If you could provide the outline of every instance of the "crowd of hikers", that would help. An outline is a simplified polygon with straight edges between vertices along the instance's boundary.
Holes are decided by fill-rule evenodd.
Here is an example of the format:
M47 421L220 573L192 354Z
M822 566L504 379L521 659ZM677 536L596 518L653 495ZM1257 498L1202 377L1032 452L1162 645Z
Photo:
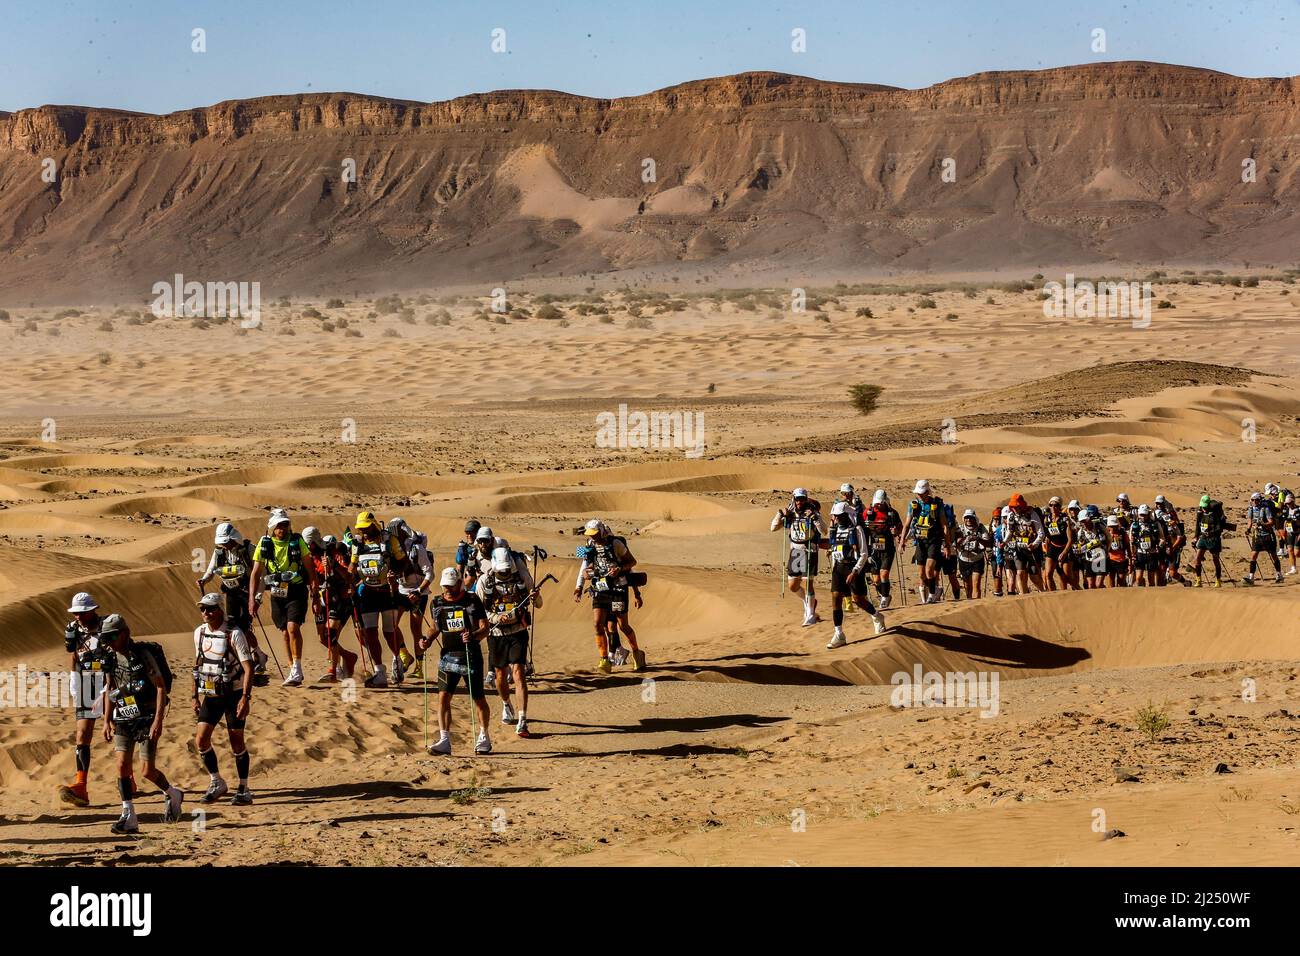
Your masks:
M438 738L426 747L430 754L451 755L451 701L458 686L465 685L478 721L473 753L490 754L488 680L501 698L501 722L528 739L528 678L532 673L533 609L543 606L542 586L557 579L549 573L537 580L539 563L549 557L540 546L525 555L475 519L468 522L450 563L437 574L427 538L396 516L383 523L371 511L362 511L340 539L309 526L297 533L287 512L274 509L264 535L254 543L227 522L217 526L211 560L196 584L201 624L194 630L190 694L196 726L194 746L211 779L200 803L213 804L230 793L213 746L213 732L224 720L237 775L234 805L252 803L245 729L255 686L269 684L268 659L281 665L262 622L262 604L268 603L273 627L280 632L290 666L282 686L299 687L305 683L303 630L309 611L329 663L319 682L359 682L367 689L418 679L428 688L424 667L428 650L438 645L436 672ZM65 635L76 704L76 780L58 791L64 803L88 806L87 781L96 726L114 747L122 812L111 831L122 834L138 832L134 755L138 747L144 778L165 794L164 822L180 820L183 795L157 766L157 748L172 697L179 695L165 654L157 643L133 640L126 620L118 613L104 614L88 592L74 596ZM630 662L634 671L645 671L647 659L629 619L631 606L641 608L645 577L626 542L598 518L585 525L573 600L591 595L599 674ZM350 621L359 640L356 652L343 647L340 639Z
M1036 591L1183 585L1202 588L1207 555L1213 564L1212 587L1220 587L1223 577L1221 558L1224 534L1239 527L1227 518L1223 503L1204 493L1186 520L1163 494L1148 503L1135 504L1122 492L1107 506L1051 496L1043 507L1032 505L1019 492L991 511L985 522L974 508L958 510L934 493L927 479L917 480L903 515L893 507L885 489L877 489L867 504L849 483L843 485L828 514L805 488L794 488L789 503L775 513L770 529L783 532L782 568L788 590L803 599L803 625L809 628L820 621L814 583L822 550L830 554L833 631L830 649L848 642L843 629L844 611L856 604L871 616L876 635L887 629L881 610L889 607L896 570L906 599L906 566L914 567L920 603L940 602L948 591L954 599L1025 594ZM1282 563L1289 560L1288 575L1295 574L1300 532L1300 509L1292 492L1272 482L1251 495L1245 513L1249 568L1240 583L1251 586L1258 580L1260 556L1272 564L1274 582L1282 582ZM1190 579L1182 573L1185 549L1194 553ZM906 541L913 546L909 562L900 559ZM876 602L871 602L869 584L875 588Z
M426 748L430 754L452 754L451 697L463 683L472 702L471 734L474 754L490 754L488 680L498 693L501 722L528 739L528 678L532 674L533 610L542 606L544 584L557 578L538 575L545 549L524 554L474 519L468 522L451 561L438 573L426 538L398 516L384 522L363 510L340 539L309 526L298 533L286 511L274 509L264 534L254 543L229 523L218 524L208 568L197 580L199 625L193 633L193 669L187 682L195 721L194 747L210 779L200 803L212 804L230 793L213 745L214 730L224 721L237 776L233 804L251 804L246 724L255 687L269 682L268 659L281 666L261 619L264 602L289 658L285 687L304 685L304 627L309 612L328 662L319 682L355 682L372 689L419 679L427 689L424 660L436 644L437 736ZM867 503L846 483L828 511L802 487L772 518L771 529L782 532L784 587L803 599L803 626L819 623L815 584L822 551L829 553L834 632L828 648L845 645L844 613L855 605L871 617L876 635L885 632L896 572L904 602L908 592L903 544L909 543L920 603L1007 595L1050 590L1203 585L1206 556L1213 562L1212 587L1221 586L1223 533L1237 529L1220 502L1204 494L1186 521L1163 494L1137 506L1122 492L1108 508L1053 496L1040 508L1016 493L982 520L974 508L958 512L921 479L901 515L882 488ZM157 765L158 742L175 688L167 657L157 644L132 639L129 625L119 613L103 614L91 594L74 596L65 635L76 701L75 782L59 789L65 803L88 806L87 781L96 726L114 749L122 811L113 833L137 833L135 753L138 747L143 774L164 796L164 822L180 820L183 795ZM591 597L599 674L628 663L640 673L647 662L629 618L647 580L625 540L597 518L585 525L573 598ZM1254 584L1261 554L1272 564L1275 582L1296 571L1300 511L1291 492L1271 483L1252 495L1245 512L1249 567L1241 583ZM341 645L349 621L357 634L356 652ZM1194 551L1190 579L1183 574L1183 551Z

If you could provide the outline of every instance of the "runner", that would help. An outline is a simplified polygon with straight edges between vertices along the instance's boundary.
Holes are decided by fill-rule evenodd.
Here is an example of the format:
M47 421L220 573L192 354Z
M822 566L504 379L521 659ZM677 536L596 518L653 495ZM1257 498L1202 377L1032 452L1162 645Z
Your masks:
M915 546L913 562L918 566L921 579L918 590L924 604L933 603L938 599L937 591L940 565L951 551L953 530L946 520L942 499L932 494L929 483L926 479L919 479L912 490L918 497L910 500L908 517L903 531L904 537L911 533Z
M413 531L401 517L394 517L388 523L388 530L395 535L410 561L410 566L398 588L398 601L396 611L396 624L399 640L401 636L401 620L404 615L408 617L408 625L413 645L416 649L415 657L411 657L403 642L400 655L410 677L423 680L423 653L420 649L423 644L423 620L434 578L433 556L427 546L427 535Z
M1106 559L1106 587L1126 587L1128 583L1130 541L1121 516L1116 513L1107 517L1105 525Z
M1107 566L1106 539L1104 531L1098 526L1100 515L1099 509L1092 504L1085 509L1081 509L1076 530L1076 542L1075 547L1082 586L1086 589L1099 589L1105 586Z
M1194 529L1196 553L1194 568L1196 575L1194 587L1202 587L1202 569L1204 555L1208 553L1213 558L1215 577L1212 587L1221 587L1222 570L1221 561L1222 534L1227 525L1221 502L1214 500L1207 494L1202 494L1195 517Z
M462 540L458 543L453 561L463 576L469 575L471 566L475 572L474 577L477 578L476 537L482 523L472 519L466 523ZM474 581L466 580L466 587L473 587Z
M1017 594L1028 595L1030 581L1039 592L1045 590L1040 563L1040 549L1045 536L1045 526L1039 513L1028 505L1022 494L1014 493L1003 513L1007 520L1006 538L1010 546L1008 567L1015 577Z
M1043 516L1044 538L1042 543L1043 577L1049 590L1058 590L1056 581L1059 577L1063 589L1069 589L1074 586L1071 568L1074 542L1073 520L1070 514L1062 508L1062 498L1054 494L1048 501L1048 513ZM1072 501L1071 505L1078 509L1078 501Z
M302 531L315 581L317 600L313 602L314 619L319 641L327 651L328 668L318 681L328 683L350 679L355 671L358 655L340 647L341 634L347 622L353 616L353 604L350 594L353 583L348 562L333 535L322 536L317 528L309 527Z
M474 547L468 557L469 562L466 569L467 582L466 587L472 590L476 585L478 578L490 568L492 553L498 545L499 540L495 535L492 528L482 525L474 535Z
M871 572L879 599L877 604L881 610L889 608L891 597L891 573L898 547L901 541L903 525L900 515L891 505L884 489L877 489L873 496L871 506L865 510L863 517L868 534L868 542L871 553Z
M849 506L849 512L855 524L863 524L865 508L864 504L851 483L843 483L840 487L838 500L843 501Z
M71 655L70 669L75 708L75 758L76 776L73 784L61 786L58 791L61 801L79 807L89 806L87 783L96 721L103 716L108 675L114 665L114 655L100 636L103 620L97 612L99 607L89 593L80 592L72 600L67 611L75 617L65 628L65 648Z
M955 539L958 529L958 523L955 510L952 504L946 502L942 505L945 523L953 537L953 542L945 551L940 566L942 572L947 578L950 591L955 601L960 601L962 597L962 588L959 576L959 561L955 545ZM939 600L944 600L944 589L942 580L939 581L938 596Z
M1071 589L1077 590L1082 587L1081 557L1077 542L1079 518L1084 509L1078 499L1071 499L1066 508L1066 513L1071 535L1071 544L1062 563L1062 568L1066 574Z
M969 598L976 599L983 597L982 581L986 565L987 553L992 545L992 536L986 527L978 521L977 511L968 507L963 513L962 520L956 531L955 544L961 578Z
M1134 523L1129 530L1130 548L1129 557L1134 573L1134 584L1139 587L1157 586L1162 553L1166 548L1163 525L1152 517L1149 505L1141 504L1137 509Z
M1121 525L1126 532L1130 527L1135 519L1136 515L1134 508L1127 493L1121 492L1116 497L1116 504L1112 512L1113 514L1121 519Z
M582 559L574 592L575 603L580 601L585 587L592 593L596 642L600 656L596 668L599 673L609 674L612 669L608 655L607 619L617 617L620 630L631 647L634 671L645 670L646 656L637 643L637 636L628 619L628 572L638 564L623 538L614 535L600 519L590 519L583 530L589 543L580 550Z
M1162 524L1164 531L1164 544L1159 582L1163 585L1171 579L1187 587L1188 583L1182 575L1180 568L1182 551L1186 543L1185 527L1173 505L1162 494L1155 497L1155 517Z
M409 571L409 561L396 536L387 531L370 511L362 511L357 516L349 568L354 583L353 594L361 630L360 639L370 654L375 673L363 683L367 688L385 688L389 683L378 636L381 628L392 656L393 684L400 685L404 680L406 659L413 659L401 641L396 629L396 588L399 576Z
M250 706L253 683L252 656L246 633L240 627L226 620L218 594L205 594L198 605L205 622L194 631L195 661L193 676L193 707L197 723L195 747L210 777L209 787L199 803L213 804L230 790L220 774L218 760L211 743L214 729L224 718L238 777L237 791L231 802L236 805L252 804L248 783L250 759L245 742L245 728Z
M1005 561L1008 544L1006 540L1006 527L1003 517L1004 509L995 507L990 517L989 530L991 541L991 565L990 570L993 575L994 591L994 597L999 598L1004 597L1004 579L1006 575Z
M818 547L827 532L827 525L820 511L820 503L810 498L805 488L794 488L789 505L777 511L771 522L770 531L782 530L787 535L789 552L786 565L789 591L800 597L804 606L803 627L809 627L818 622L814 581L818 568Z
M451 755L451 701L457 686L463 678L478 718L480 730L474 749L475 754L488 754L492 750L487 728L490 715L483 683L484 675L481 642L489 633L484 606L477 595L465 589L463 575L459 568L447 568L441 573L440 584L443 593L433 599L432 606L433 625L441 639L442 649L437 676L439 693L438 706L439 740L429 746L429 754Z
M494 550L491 569L477 580L476 593L485 608L488 623L491 670L502 705L502 724L516 723L516 734L525 739L530 736L526 715L528 692L525 669L527 663L529 626L531 621L531 607L542 607L541 596L526 565L520 570L507 547ZM516 691L518 711L511 706L510 685L512 677Z
M869 600L866 576L870 554L867 535L860 517L854 518L854 507L850 501L836 501L831 510L832 524L829 531L829 543L832 561L831 576L832 611L834 634L827 647L831 649L844 646L847 642L843 629L843 600L850 596L856 605L872 616L876 635L882 634L886 628L885 620Z
M1287 492L1284 496L1284 500L1281 516L1282 530L1290 561L1290 566L1286 574L1290 576L1296 573L1297 552L1300 551L1300 505L1297 505L1294 494Z
M1243 577L1243 583L1249 586L1254 585L1259 553L1267 553L1275 566L1275 583L1282 583L1281 567L1277 551L1278 538L1277 531L1279 524L1277 517L1275 503L1259 492L1253 492L1247 511L1248 521L1246 537L1250 544L1249 570Z
M168 704L169 667L155 645L140 645L131 639L128 626L119 614L111 614L104 618L98 635L114 652L115 660L109 676L104 728L104 740L113 742L117 760L118 785L122 803L122 814L110 829L115 834L137 833L140 828L134 805L135 789L132 771L134 750L139 745L144 777L158 787L166 799L163 823L174 823L180 819L183 792L171 784L155 762Z
M268 523L269 534L261 539L256 549L250 580L249 617L256 617L261 596L260 586L264 583L271 596L271 615L274 626L281 631L292 665L282 686L300 686L304 680L302 665L303 642L302 629L309 605L315 611L318 597L314 590L315 582L310 564L306 559L306 547L300 535L293 532L290 519L282 509L274 509Z
M254 631L252 618L249 613L250 599L250 578L254 560L251 545L231 523L223 522L216 527L213 553L205 573L196 582L201 592L212 577L219 577L221 589L225 596L225 616L245 633L254 657L255 681L263 687L270 681L265 667L269 655L259 647Z

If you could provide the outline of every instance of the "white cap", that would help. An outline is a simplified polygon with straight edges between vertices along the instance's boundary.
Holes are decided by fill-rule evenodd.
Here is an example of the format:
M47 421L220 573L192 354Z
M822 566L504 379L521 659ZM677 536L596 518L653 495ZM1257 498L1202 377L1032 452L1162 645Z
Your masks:
M1077 499L1071 499L1067 506L1067 510L1082 510L1080 503Z
M80 592L74 596L68 609L68 613L82 613L96 610L98 606L92 596L87 592Z
M854 489L853 485L849 483L842 483L839 489L841 493L853 493Z
M963 518L970 517L977 517L977 512L971 508L967 508L963 513Z
M441 574L440 583L441 587L451 587L461 580L460 574L455 567L448 567L443 570Z
M916 483L913 489L913 493L921 494L930 492L930 486L928 480L924 479L919 479Z
M1110 515L1107 519L1106 523L1108 527L1116 526L1120 526L1120 521L1119 517L1115 515Z
M318 528L314 526L308 526L302 530L301 536L308 545L319 543L321 540L321 535Z
M400 537L404 538L411 533L411 530L403 518L395 516L389 519L387 526L387 530L396 534Z
M290 523L290 519L287 513L282 509L273 509L268 520L268 530L272 530L280 524Z
M1146 503L1139 505L1138 510L1138 515L1149 515L1150 509Z
M833 504L831 511L832 517L851 513L848 502L838 501Z
M1253 492L1251 495L1251 500L1261 500L1264 496L1259 492Z
M198 602L198 607L202 608L211 607L221 607L222 603L222 599L220 594L216 592L210 592L203 595Z
M1121 501L1128 502L1129 498L1128 494L1124 492L1120 492L1116 497L1116 501Z
M1003 506L1001 513L1002 518L1008 518L1012 516L1013 510L1008 506Z
M873 495L872 504L879 504L888 500L888 496L884 489L877 489Z
M1280 487L1276 483L1270 482L1265 485L1265 493L1276 495L1280 491Z
M230 522L223 522L217 526L215 534L215 543L218 545L223 545L240 542L241 536L237 529Z
M584 535L589 536L593 536L602 532L604 528L603 523L600 519L593 518L588 521L584 528Z
M809 496L807 489L800 487L796 487L792 493L792 498L797 498L802 497L806 498Z
M492 555L492 567L493 571L500 573L514 570L514 564L508 548L498 547L493 550Z
M1057 495L1054 495L1049 498L1048 503L1049 505L1054 504L1059 504L1063 501L1061 497Z
M1167 500L1163 494L1157 494L1154 500L1156 504L1163 504L1167 502Z
M476 534L475 539L476 541L492 539L494 536L491 528L487 527L480 527L479 531Z

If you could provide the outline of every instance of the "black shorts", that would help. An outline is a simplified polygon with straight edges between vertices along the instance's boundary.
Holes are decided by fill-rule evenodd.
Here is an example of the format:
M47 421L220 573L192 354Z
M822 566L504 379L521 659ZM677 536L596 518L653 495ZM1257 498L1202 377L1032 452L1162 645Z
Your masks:
M1296 548L1300 542L1300 532L1291 531L1293 532L1287 532L1285 536L1285 543L1290 548Z
M232 625L238 627L247 634L251 634L253 627L252 619L248 612L249 598L249 591L243 587L238 587L224 590L226 616Z
M1125 574L1129 571L1127 559L1116 559L1107 555L1107 565L1106 569L1108 573Z
M515 634L500 636L489 636L488 641L491 667L495 669L504 669L513 664L524 665L527 661L528 639L527 630Z
M1034 551L1026 549L1016 549L1012 554L1010 563L1014 570L1018 572L1022 571L1033 574L1038 572L1040 567L1039 555Z
M916 539L913 560L914 564L924 566L930 559L939 563L943 563L943 539L937 538Z
M300 625L304 623L310 601L306 585L302 583L289 584L287 596L282 598L271 595L270 601L272 620L276 628L282 631L286 630L288 623L292 622Z
M330 594L328 603L322 593L321 600L321 611L314 616L316 621L323 624L327 615L330 621L347 621L352 619L354 606L351 597L345 594Z
M961 577L965 578L975 574L983 574L985 570L985 562L983 559L973 562L969 562L959 558L958 566L958 570Z
M605 591L593 592L593 608L607 610L610 614L619 615L626 614L629 607L628 601L629 597L629 592L627 588L612 588Z
M1042 545L1044 558L1050 558L1059 564L1068 561L1069 553L1067 550L1064 542L1057 544L1048 539Z
M851 584L847 580L848 573L852 570L852 566L842 561L832 563L831 580L831 591L836 594L843 595L852 595L858 597L866 597L868 593L867 576L865 569L856 576Z
M812 547L801 549L791 548L787 560L786 572L789 577L814 577L818 574L819 553L817 548Z
M1266 536L1258 536L1253 539L1251 545L1252 552L1260 552L1275 553L1278 544L1276 537L1272 535Z
M245 728L246 721L235 716L242 696L241 690L234 690L222 695L201 697L196 722L217 726L224 718L228 730L241 730Z
M476 644L471 646L468 657L468 674L461 672L467 668L465 655L451 655L444 653L440 659L437 678L439 692L453 693L462 682L467 684L471 698L476 700L485 698L484 681L485 668L481 651ZM459 669L451 670L443 669L448 665L456 665Z
M1160 556L1154 553L1139 553L1134 556L1133 562L1134 566L1134 570L1143 571L1152 571L1157 570L1161 567L1162 561Z
M892 567L895 559L896 549L891 538L884 548L870 550L870 570L874 573L889 571Z
M413 594L399 596L394 603L399 613L409 611L417 617L423 618L429 599L428 592L421 591Z

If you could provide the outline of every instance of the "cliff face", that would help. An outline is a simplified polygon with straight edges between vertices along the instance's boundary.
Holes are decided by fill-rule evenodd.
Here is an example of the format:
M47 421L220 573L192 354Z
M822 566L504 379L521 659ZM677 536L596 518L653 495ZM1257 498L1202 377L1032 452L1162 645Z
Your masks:
M1188 68L1124 62L1043 71L981 74L914 91L759 73L697 81L631 98L604 101L548 91L504 91L430 104L345 94L265 97L158 116L56 105L0 115L0 296L12 301L148 295L152 283L180 271L192 279L260 280L269 291L368 289L689 263L732 273L772 266L784 273L863 274L890 269L960 270L1098 263L1106 260L1295 262L1300 256L1300 86L1295 79L1246 79ZM57 182L41 181L43 159L57 165ZM1255 161L1255 182L1241 181L1245 160Z

